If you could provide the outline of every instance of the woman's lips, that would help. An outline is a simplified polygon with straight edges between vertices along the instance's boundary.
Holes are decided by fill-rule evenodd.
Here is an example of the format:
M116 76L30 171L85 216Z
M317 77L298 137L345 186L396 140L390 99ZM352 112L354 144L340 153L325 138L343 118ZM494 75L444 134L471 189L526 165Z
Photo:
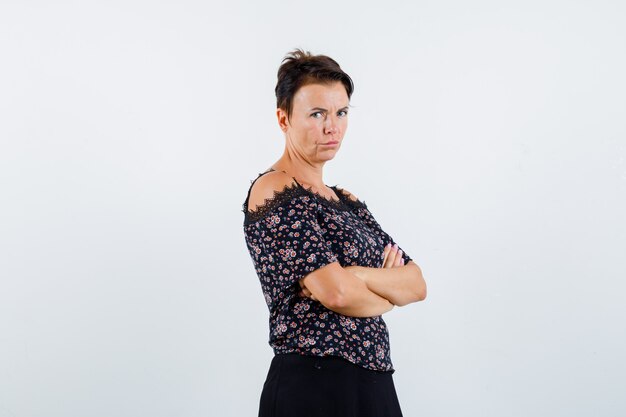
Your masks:
M330 141L321 145L326 145L330 146L335 145L339 143L338 141Z

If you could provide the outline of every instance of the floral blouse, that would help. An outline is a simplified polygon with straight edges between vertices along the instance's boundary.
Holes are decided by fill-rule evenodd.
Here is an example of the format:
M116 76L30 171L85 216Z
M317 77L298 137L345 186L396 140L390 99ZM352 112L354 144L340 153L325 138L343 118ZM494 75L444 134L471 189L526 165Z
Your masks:
M381 371L393 371L390 353L388 330L382 316L360 318L342 315L327 308L319 302L299 295L300 287L298 281L314 270L333 262L339 262L340 266L357 265L368 267L382 267L384 247L388 243L396 243L379 225L363 200L352 200L344 190L336 186L331 186L340 200L329 199L296 183L274 192L274 196L252 211L247 211L251 185L243 205L245 238L269 311L269 343L275 354L294 353L318 356L332 355L341 357L364 368ZM406 265L411 259L403 250L402 256Z

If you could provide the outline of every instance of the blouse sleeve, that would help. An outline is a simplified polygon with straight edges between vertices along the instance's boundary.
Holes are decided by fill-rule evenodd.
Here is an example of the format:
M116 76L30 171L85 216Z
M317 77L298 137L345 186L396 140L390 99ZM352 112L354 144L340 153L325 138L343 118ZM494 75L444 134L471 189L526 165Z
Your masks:
M267 261L268 275L273 285L288 286L295 284L309 273L328 264L338 261L338 257L332 251L330 243L325 240L321 227L318 222L316 206L313 202L294 197L289 203L280 206L270 215L260 222L259 229L259 236Z
M377 234L382 237L385 246L389 241L393 245L397 243L389 234L384 231L371 212L367 206L363 201L356 209L356 213L367 226ZM398 250L402 250L402 256L405 265L413 259L405 252L403 248L398 245Z

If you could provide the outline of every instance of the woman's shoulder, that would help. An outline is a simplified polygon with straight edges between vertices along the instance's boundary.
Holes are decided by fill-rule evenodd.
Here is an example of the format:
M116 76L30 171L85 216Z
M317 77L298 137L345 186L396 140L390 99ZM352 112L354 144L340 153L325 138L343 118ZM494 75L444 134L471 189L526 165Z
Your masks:
M302 196L308 196L306 192L302 189L292 177L281 171L272 171L264 173L253 182L249 191L247 200L244 203L245 223L251 223L259 220L278 207L290 203L296 198Z
M272 199L289 188L293 188L297 185L293 179L285 173L280 171L273 171L262 174L253 184L250 189L249 196L247 203L247 207L249 211L256 211L258 207L264 205L267 201Z

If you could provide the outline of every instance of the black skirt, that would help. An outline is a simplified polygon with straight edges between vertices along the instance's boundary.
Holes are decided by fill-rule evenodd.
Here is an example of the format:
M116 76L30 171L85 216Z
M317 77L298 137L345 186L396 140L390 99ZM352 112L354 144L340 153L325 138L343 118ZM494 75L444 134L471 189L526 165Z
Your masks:
M302 355L293 353L275 355L271 362L270 368L260 397L259 417L401 417L402 414L392 378L393 371L374 371L359 366L339 357L331 356L320 357Z

